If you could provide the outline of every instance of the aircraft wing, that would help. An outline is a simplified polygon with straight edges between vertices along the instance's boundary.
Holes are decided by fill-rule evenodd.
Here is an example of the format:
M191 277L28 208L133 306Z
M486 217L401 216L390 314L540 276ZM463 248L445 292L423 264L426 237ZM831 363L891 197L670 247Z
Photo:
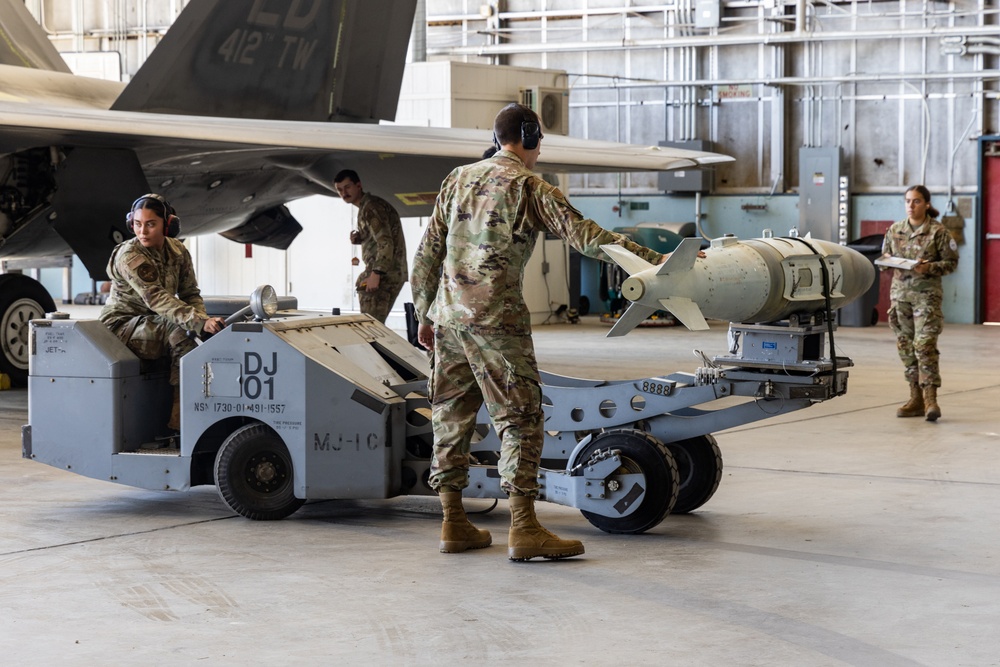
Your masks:
M451 169L479 159L491 136L489 131L383 125L202 117L80 108L27 108L21 103L0 101L0 153L15 153L39 146L62 146L56 177L61 181L52 201L57 216L50 230L67 240L92 272L102 270L112 242L123 237L125 227L122 215L109 220L100 228L80 229L74 218L80 215L79 201L97 200L99 192L133 182L130 192L157 190L179 207L185 235L226 231L245 224L255 215L309 194L333 194L331 179L340 169L351 168L362 174L366 189L394 202L403 217L429 215L441 181ZM664 170L730 161L728 156L660 147L645 147L552 136L546 136L537 170L547 172L608 172ZM50 255L57 251L60 241L49 233L44 239L26 230L9 235L0 253L9 256ZM279 246L291 232L277 232L277 242L237 233L233 240ZM267 233L272 225L257 221L248 231ZM91 245L95 259L88 262Z
M253 119L220 118L80 109L26 109L15 104L0 103L0 151L16 150L34 144L82 142L104 145L117 143L142 148L159 144L201 146L239 146L248 150L271 149L276 153L314 150L329 153L349 153L360 156L373 155L384 161L412 156L450 159L456 166L479 159L484 149L490 145L491 134L488 130L291 121L261 121ZM588 140L556 135L547 135L536 170L542 172L576 173L654 171L696 167L732 161L732 157L716 153Z

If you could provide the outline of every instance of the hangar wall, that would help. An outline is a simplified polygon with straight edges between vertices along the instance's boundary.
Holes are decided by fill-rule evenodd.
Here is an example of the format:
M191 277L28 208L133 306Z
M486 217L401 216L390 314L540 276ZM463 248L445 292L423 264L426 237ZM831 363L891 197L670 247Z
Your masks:
M569 76L570 135L642 144L695 139L711 141L716 150L737 156L737 162L717 168L707 206L718 196L742 198L727 219L730 231L744 237L758 233L758 216L741 208L764 198L798 193L800 147L840 147L849 184L850 236L858 236L864 213L875 207L890 219L902 217L901 193L908 184L925 182L942 212L950 201L973 200L956 211L974 211L977 192L976 138L1000 131L998 10L990 0L954 0L950 2L856 0L812 2L801 0L426 0L426 59L566 70ZM128 81L187 0L26 0L60 51L87 54L98 49L118 52L121 77ZM570 181L572 194L603 195L616 203L630 196L690 197L661 192L655 174L579 176ZM201 250L218 243L204 259L212 292L241 292L247 271L218 271L218 284L209 266L231 266L244 248L203 240ZM966 228L963 269L978 253L978 219L961 213ZM973 322L974 306L965 295L948 314L950 321ZM948 277L956 295L975 294L976 274ZM94 67L109 68L106 57L83 56L83 66ZM337 247L339 235L321 240L312 247ZM295 264L294 254L267 266L287 267ZM794 215L787 215L774 229L794 226Z
M461 0L427 0L428 58L459 58L479 62L562 69L571 75L571 135L646 144L667 140L703 139L740 159L716 170L717 193L782 192L797 187L799 146L842 146L853 192L894 192L917 181L939 191L953 183L957 190L971 191L975 182L975 138L998 127L997 9L983 0L957 0L953 2L815 2L680 0L661 2L637 0L512 0L484 3ZM655 174L625 176L623 189L656 190ZM619 188L615 176L588 176L575 184L585 188ZM703 19L704 7L719 10L716 19Z

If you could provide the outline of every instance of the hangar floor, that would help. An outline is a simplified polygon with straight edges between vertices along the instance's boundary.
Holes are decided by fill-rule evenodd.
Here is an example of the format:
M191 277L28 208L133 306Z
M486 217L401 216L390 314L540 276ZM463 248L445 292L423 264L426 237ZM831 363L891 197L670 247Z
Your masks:
M838 350L855 360L847 395L809 409L716 434L726 463L722 485L713 500L692 515L671 517L644 536L614 536L596 530L575 510L542 504L541 521L558 533L585 542L586 556L559 562L510 563L506 558L507 503L475 520L494 534L494 547L455 556L437 553L440 511L433 499L310 503L284 522L258 523L233 516L211 487L182 494L136 490L92 480L21 459L19 430L28 417L24 390L0 391L0 654L8 665L368 664L411 665L529 663L555 665L983 665L1000 663L1000 421L999 328L949 325L942 336L942 419L936 423L893 416L906 393L892 335L884 326L837 331ZM537 327L536 346L543 369L610 380L696 368L695 347L713 355L725 352L725 325L697 334L679 328L638 330L623 339L605 340L606 327L590 323Z

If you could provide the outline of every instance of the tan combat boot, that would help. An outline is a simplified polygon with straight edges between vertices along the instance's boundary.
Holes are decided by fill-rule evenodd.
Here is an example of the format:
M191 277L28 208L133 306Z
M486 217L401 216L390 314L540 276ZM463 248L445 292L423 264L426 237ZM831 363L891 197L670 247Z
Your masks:
M910 397L907 403L906 403L897 410L897 417L903 418L924 416L925 412L924 396L918 383L910 382Z
M926 415L925 417L927 421L936 421L941 415L941 411L937 401L937 387L932 385L923 386L923 402L926 408Z
M512 522L508 542L508 555L510 560L523 561L539 556L549 559L563 558L584 554L584 547L579 540L565 540L561 539L540 525L535 515L533 497L510 495L509 502Z
M468 519L462 504L462 492L447 491L438 493L444 514L441 533L440 549L441 553L459 553L471 549L485 548L491 545L492 539L490 533L486 530L476 528Z

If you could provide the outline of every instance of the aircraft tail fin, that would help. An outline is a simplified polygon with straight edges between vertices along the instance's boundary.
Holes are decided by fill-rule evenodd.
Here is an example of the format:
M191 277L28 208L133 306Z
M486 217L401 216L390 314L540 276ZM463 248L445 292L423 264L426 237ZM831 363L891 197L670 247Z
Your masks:
M28 10L23 2L1 2L0 7L0 64L66 73L72 72L50 41L41 27Z
M344 0L317 0L290 3L238 2L231 0L204 0L189 3L112 106L113 110L278 120L371 122L394 119L417 0L367 0L363 3Z

